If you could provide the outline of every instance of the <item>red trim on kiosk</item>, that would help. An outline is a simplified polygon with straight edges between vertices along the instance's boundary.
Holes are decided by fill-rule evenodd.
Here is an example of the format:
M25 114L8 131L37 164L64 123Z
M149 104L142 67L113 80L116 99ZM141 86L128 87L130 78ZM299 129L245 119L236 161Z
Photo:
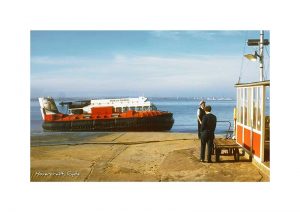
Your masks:
M241 125L237 124L237 143L240 143L238 144L243 145L243 127Z
M244 129L244 147L248 150L252 149L251 148L251 131L245 128Z
M258 157L260 157L260 143L261 135L257 133L253 132L253 154L257 156Z

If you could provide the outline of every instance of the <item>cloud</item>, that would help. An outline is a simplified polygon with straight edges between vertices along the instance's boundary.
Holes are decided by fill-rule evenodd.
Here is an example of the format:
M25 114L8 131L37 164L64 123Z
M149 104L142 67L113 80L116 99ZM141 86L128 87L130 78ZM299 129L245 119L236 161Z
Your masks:
M221 30L217 31L205 30L192 30L172 31L163 30L165 31L161 31L157 30L159 31L152 31L150 32L152 36L159 38L171 39L172 40L187 39L191 38L209 41L214 40L219 37L224 36L237 36L241 35L244 31L228 30L230 31Z
M31 62L32 64L47 65L65 65L78 64L82 64L83 62L87 62L86 59L73 57L54 58L53 57L41 56L40 56L36 56L31 58Z
M188 39L191 38L201 39L208 40L212 40L215 38L216 32L210 31L196 31L192 30L194 31L151 31L151 34L155 37L160 38L164 38L170 40Z
M165 31L155 30L157 31L150 31L150 33L153 37L162 38L174 40L178 40L182 34L182 32L178 31L167 31L163 30Z
M233 85L238 80L241 63L241 57L235 56L213 56L201 55L174 57L142 56L116 55L115 57L108 59L88 58L62 58L58 57L36 58L32 59L31 85L32 91L38 95L39 90L55 92L60 92L65 91L73 94L83 95L93 93L97 93L100 95L114 95L118 96L134 94L147 94L152 96L159 95L163 95L168 96L178 94L196 93L200 90L209 93L218 89L225 90L233 87ZM250 71L252 77L255 78L256 74L256 67L255 63L249 63L247 67ZM49 71L43 72L44 68Z

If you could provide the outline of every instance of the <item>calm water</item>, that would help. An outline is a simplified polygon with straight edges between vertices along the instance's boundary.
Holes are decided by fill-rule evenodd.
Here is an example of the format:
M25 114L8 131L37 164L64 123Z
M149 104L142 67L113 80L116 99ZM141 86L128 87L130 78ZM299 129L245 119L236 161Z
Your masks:
M173 132L197 132L197 121L196 117L199 101L200 100L188 99L177 99L149 98L149 100L155 104L159 110L167 111L172 112L175 121L172 129L170 130ZM212 105L212 113L217 116L218 121L230 121L233 127L233 109L236 104L236 101L207 101L207 105ZM31 132L34 134L39 133L37 134L43 133L42 124L42 120L38 100L31 100ZM225 134L230 124L226 122L217 122L216 134ZM62 108L59 104L57 100L56 103L60 112L66 112L66 108ZM267 114L269 110L267 107Z

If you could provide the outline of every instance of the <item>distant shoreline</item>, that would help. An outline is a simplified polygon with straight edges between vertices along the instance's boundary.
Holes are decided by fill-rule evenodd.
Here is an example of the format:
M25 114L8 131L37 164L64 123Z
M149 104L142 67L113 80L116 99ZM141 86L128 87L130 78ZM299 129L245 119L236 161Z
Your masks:
M150 100L181 100L194 101L198 100L213 101L235 101L237 100L229 97L146 97ZM105 97L57 97L51 96L56 100L74 100L93 99L106 99L125 98L130 98L133 96L126 96L118 97L120 96L112 97L111 96ZM34 97L30 98L30 101L38 101L38 98L40 97Z

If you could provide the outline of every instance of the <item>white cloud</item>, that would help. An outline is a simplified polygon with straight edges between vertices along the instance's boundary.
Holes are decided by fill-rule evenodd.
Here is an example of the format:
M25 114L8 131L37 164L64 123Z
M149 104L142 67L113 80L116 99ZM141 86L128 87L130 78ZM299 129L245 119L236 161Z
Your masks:
M36 92L40 89L55 91L67 91L74 94L79 93L100 92L101 94L110 93L116 93L116 95L123 95L129 92L144 93L149 93L153 95L158 92L163 95L173 95L174 91L183 93L194 92L201 90L214 91L217 89L225 90L233 87L233 84L237 82L239 75L241 64L241 57L229 56L209 56L201 55L176 57L138 56L115 55L115 57L107 60L94 58L70 58L66 59L58 58L34 58L32 61L32 68L35 69L35 64L42 64L50 70L46 73L37 70L32 71L31 80L32 91ZM249 70L242 73L250 73L247 77L253 78L258 77L258 67L256 63L250 63L246 66ZM55 66L52 72L50 66ZM58 69L57 65L64 65Z
M181 30L177 31L169 30L171 31L165 30L161 31L157 30L159 31L152 31L150 32L154 37L171 39L172 40L178 40L181 38L187 39L189 37L198 39L202 39L208 41L214 40L218 35L218 37L223 36L235 36L240 35L244 32L243 31L229 30L228 31L224 30L215 31L207 30Z
M215 32L211 31L196 31L192 30L194 31L153 31L149 32L155 37L160 38L165 38L169 40L178 40L182 38L187 39L188 37L207 40L212 40L216 34Z
M56 58L44 56L36 56L31 58L31 62L32 64L49 65L64 65L79 64L87 61L82 58L70 57L59 57L61 58L56 57Z

